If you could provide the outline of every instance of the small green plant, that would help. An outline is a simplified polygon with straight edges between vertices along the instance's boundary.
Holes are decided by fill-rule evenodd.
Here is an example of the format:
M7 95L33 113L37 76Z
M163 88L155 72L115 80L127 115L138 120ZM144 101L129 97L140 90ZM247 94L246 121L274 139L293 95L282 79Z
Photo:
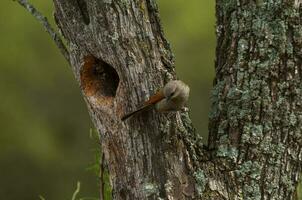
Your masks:
M80 186L81 186L79 181L78 180L76 190L74 192L72 196L72 200L76 200L76 197L80 191Z
M96 142L97 145L98 143L98 146L92 149L93 154L94 156L94 160L90 165L90 166L85 169L91 172L92 170L99 179L100 166L101 162L101 149L99 145L100 145L100 137L97 131L96 130L91 128L89 134L90 139L91 139Z
M79 195L81 185L80 182L77 182L77 186L75 191L74 192L72 196L72 199L71 200L99 200L97 198L93 197L85 197L79 198L77 199L78 193Z
M40 194L39 199L42 200L47 200L42 196Z
M94 141L96 142L97 146L92 149L94 156L94 160L89 167L86 168L86 170L91 171L93 171L98 178L99 180L100 176L101 166L103 166L102 159L102 154L100 146L100 137L97 131L96 130L91 128L89 133L89 137ZM112 199L111 195L112 191L109 178L110 177L109 172L106 168L104 168L102 173L103 173L102 179L104 186L104 199L106 200L110 200ZM78 198L77 196L79 195L81 187L81 184L78 180L76 188L72 196L71 200L98 200L98 198L92 197L84 197ZM39 195L39 200L46 200L43 196Z
M301 178L297 187L297 196L298 198L296 199L301 200L302 200L302 183Z
M96 142L97 146L91 150L94 152L94 162L87 168L85 169L88 170L93 171L98 178L98 180L101 179L103 185L102 186L104 195L103 193L103 196L104 200L111 200L112 198L112 189L110 183L110 174L104 162L103 164L103 155L100 146L101 145L100 143L101 139L99 134L97 131L97 130L91 128L90 131L90 135L89 133L90 138Z
M104 196L104 200L112 200L112 188L110 184L110 175L108 170L106 169L102 169L104 170L103 175L103 181L102 179L104 186L103 184Z
M92 197L85 197L77 198L78 194L80 193L80 189L81 185L79 181L78 180L76 190L74 192L72 196L71 200L98 200L98 198ZM42 200L47 200L42 196L40 194L39 199Z

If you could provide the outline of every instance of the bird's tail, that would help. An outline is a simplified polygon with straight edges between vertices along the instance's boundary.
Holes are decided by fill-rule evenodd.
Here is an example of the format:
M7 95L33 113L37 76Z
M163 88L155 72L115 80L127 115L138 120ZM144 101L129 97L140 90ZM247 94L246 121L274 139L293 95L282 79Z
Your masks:
M122 117L121 120L124 121L130 117L136 114L149 109L154 105L150 104L149 105L145 105L140 108L137 110L127 114Z

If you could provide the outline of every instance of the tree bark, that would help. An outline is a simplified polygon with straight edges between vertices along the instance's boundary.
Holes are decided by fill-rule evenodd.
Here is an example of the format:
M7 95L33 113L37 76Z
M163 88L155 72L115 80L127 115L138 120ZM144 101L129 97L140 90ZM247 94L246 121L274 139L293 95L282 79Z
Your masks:
M173 57L168 43L164 37L160 24L158 10L154 0L89 0L54 0L56 21L69 46L70 62L76 78L81 88L89 110L90 115L101 137L103 157L101 178L108 169L113 199L279 199L293 199L301 168L302 84L301 56L302 38L300 1L271 1L261 0L251 1L237 0L225 1L217 0L217 36L216 75L212 97L212 110L210 114L209 134L209 147L205 148L201 142L201 138L196 133L186 112L159 114L152 110L123 122L119 119L124 114L135 109L168 81L176 78ZM104 191L102 180L100 191ZM102 193L100 198L105 199Z
M122 0L118 1L104 0L93 1L54 0L56 21L69 45L70 59L74 73L81 87L88 106L90 115L101 136L102 150L104 156L101 175L108 168L112 190L113 199L179 199L192 198L197 195L195 189L195 181L191 173L195 167L193 161L198 160L200 152L194 152L201 149L200 138L193 130L187 113L183 112L168 114L159 114L154 111L146 112L141 115L136 116L124 122L120 120L122 115L137 108L144 101L153 94L168 81L175 78L174 63L172 54L168 43L164 37L160 26L157 7L154 1L142 1ZM104 191L104 187L99 190ZM101 187L105 184L101 183Z
M301 1L268 1L264 0L248 1L243 0L237 1L224 1L218 0L216 9L217 23L216 75L212 98L212 110L210 114L209 137L209 147L215 149L214 162L217 174L221 174L220 178L213 180L209 179L208 186L213 189L211 182L220 183L219 199L295 199L295 193L300 174L301 168L302 99L302 80L301 58L302 54Z

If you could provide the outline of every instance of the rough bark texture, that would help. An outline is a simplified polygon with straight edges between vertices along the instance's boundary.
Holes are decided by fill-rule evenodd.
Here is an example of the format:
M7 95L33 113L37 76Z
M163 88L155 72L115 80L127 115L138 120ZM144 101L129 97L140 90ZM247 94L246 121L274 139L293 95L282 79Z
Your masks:
M216 78L212 98L212 110L210 114L210 137L209 142L210 148L215 148L215 166L221 166L220 173L224 174L218 181L222 183L215 199L293 199L300 174L302 154L301 150L302 138L302 73L301 64L302 48L301 8L300 1L280 0L275 1L259 0L254 1L238 0L224 1L218 0L216 9L217 15L217 33Z
M144 101L153 94L169 80L175 78L172 53L167 42L164 37L160 26L157 7L153 0L142 0L138 1L128 0L113 1L109 0L92 0L86 1L64 0L54 0L56 21L69 45L70 53L70 59L75 75L81 86L92 119L101 136L102 150L104 157L103 169L108 168L111 182L113 199L179 199L192 198L197 195L195 188L195 180L192 174L194 166L190 155L196 155L193 145L201 144L200 139L193 133L187 113L157 114L153 111L143 113L124 122L120 120L122 115L137 108Z
M70 60L76 77L81 87L92 119L101 136L103 157L101 178L105 169L109 171L113 199L275 199L293 199L301 168L302 84L301 56L302 38L300 1L270 1L266 0L248 1L241 0L217 1L217 44L216 78L213 91L209 130L209 149L205 150L194 130L186 113L158 114L153 111L146 112L123 123L120 119L123 114L135 109L167 81L175 78L172 53L160 27L157 7L154 0L54 0L56 21L68 43L70 52Z

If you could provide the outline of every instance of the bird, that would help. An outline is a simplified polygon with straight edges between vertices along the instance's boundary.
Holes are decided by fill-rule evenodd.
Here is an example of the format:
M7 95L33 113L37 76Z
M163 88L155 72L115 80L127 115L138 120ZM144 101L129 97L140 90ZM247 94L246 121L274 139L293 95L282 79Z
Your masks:
M134 115L153 108L159 112L163 112L178 111L182 109L185 105L188 100L189 96L190 89L189 86L180 80L171 80L161 89L156 93L149 98L143 105L136 110L127 114L124 115L120 120L124 121Z

